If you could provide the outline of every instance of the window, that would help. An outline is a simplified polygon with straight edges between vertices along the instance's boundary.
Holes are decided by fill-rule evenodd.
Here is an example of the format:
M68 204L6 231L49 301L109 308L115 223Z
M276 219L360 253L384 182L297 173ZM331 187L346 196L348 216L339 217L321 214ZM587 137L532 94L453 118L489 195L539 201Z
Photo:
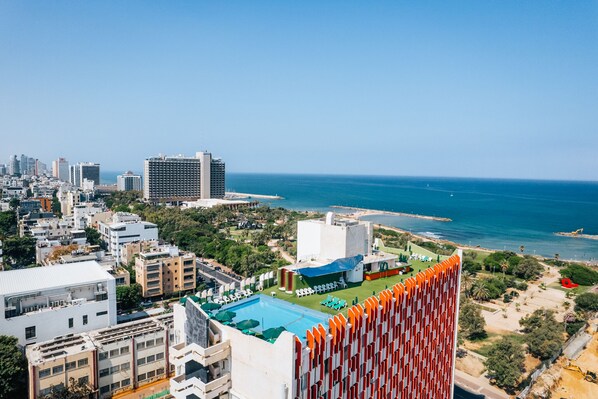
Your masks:
M116 382L111 384L111 390L116 390L120 388L120 382Z
M157 346L158 345L162 345L164 341L164 339L162 338L157 338L155 342Z
M83 367L88 365L88 360L89 359L86 358L78 360L78 367Z
M100 394L105 394L109 392L110 392L110 387L111 386L108 385L100 387Z
M137 361L137 365L142 365L146 363L146 359L144 358L139 358Z
M69 318L68 320L68 324L69 328L73 328L74 326L74 320L73 318Z
M72 369L76 368L76 362L74 361L72 362L67 362L66 365L66 369L67 371Z
M145 347L145 342L138 342L136 348L138 349L136 350L144 349Z
M83 376L78 379L78 383L83 385L84 384L89 384L89 377L87 376Z
M164 368L158 368L156 371L156 375L160 375L164 374Z
M129 347L127 346L128 347L124 347L120 348L120 353L121 355L129 353Z
M59 374L63 373L64 369L64 366L62 365L58 365L60 366L54 366L52 369L52 375Z
M99 375L101 377L105 377L109 375L109 368L105 368L100 370Z
M83 315L82 317L83 323L83 325L87 325L88 323L88 317L87 315Z
M114 350L110 350L110 358L119 356L120 351L118 350L120 349L112 349Z
M108 352L100 352L98 356L99 360L100 361L104 360L108 358Z
M160 360L164 358L164 353L160 352L162 353L157 353L156 356L156 360Z
M146 341L145 346L146 344L146 348L148 348L154 346L154 342L155 342L153 339L151 340Z
M155 377L156 372L154 371L151 371L147 372L147 377L148 379L151 378Z
M114 374L119 372L120 371L120 367L121 366L118 365L110 367L110 374Z
M45 396L50 394L53 388L54 387L48 387L50 388L40 389L39 394L40 396L45 397Z
M148 363L154 362L155 360L155 355L149 355L151 356L147 356L146 361Z
M139 374L138 377L138 381L142 381L146 379L146 375L144 372L143 374Z
M122 379L121 386L122 387L124 387L130 385L130 380L131 379L127 378L123 380Z
M107 315L108 312L106 311L99 311L101 312L97 312L96 315L97 316Z
M26 339L31 339L36 337L36 327L34 326L30 326L32 327L26 327L25 330L25 335Z
M121 371L125 371L130 369L130 363L128 362L126 363L124 363L120 365L120 367Z
M51 375L51 370L52 369L49 368L45 369L39 370L39 379L47 377Z

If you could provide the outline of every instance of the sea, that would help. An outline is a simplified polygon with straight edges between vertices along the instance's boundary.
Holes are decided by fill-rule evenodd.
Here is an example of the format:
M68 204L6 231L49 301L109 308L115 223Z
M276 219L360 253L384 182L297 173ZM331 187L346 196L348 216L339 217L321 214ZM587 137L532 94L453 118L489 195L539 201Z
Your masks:
M554 257L557 253L560 258L581 261L598 261L598 240L558 236L555 232L568 232L583 228L585 234L598 234L598 182L430 177L348 176L340 175L261 174L226 173L226 191L283 196L281 200L260 200L271 205L293 209L344 212L331 206L337 205L451 218L450 223L402 216L370 215L362 219L403 229L421 235L489 249L519 251L522 245L526 254ZM115 183L117 173L102 174L102 182Z

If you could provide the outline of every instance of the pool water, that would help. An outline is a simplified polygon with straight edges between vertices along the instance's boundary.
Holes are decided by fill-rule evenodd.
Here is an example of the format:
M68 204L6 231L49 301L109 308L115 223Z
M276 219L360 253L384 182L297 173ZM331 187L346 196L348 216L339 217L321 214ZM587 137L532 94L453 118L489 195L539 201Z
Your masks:
M253 319L259 321L260 325L252 330L260 332L269 328L282 326L303 340L306 338L306 331L320 323L327 327L327 322L330 317L330 315L310 309L278 299L269 297L261 294L224 307L221 309L235 312L236 316L232 322L238 322L248 319Z

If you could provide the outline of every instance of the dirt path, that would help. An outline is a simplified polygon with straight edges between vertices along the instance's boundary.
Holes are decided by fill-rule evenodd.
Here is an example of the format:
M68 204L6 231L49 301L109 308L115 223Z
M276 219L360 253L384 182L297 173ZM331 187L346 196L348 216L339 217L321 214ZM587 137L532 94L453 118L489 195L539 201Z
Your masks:
M296 260L287 252L283 249L277 245L278 240L270 240L267 245L269 246L272 252L278 252L282 257L284 259L292 264L296 263Z

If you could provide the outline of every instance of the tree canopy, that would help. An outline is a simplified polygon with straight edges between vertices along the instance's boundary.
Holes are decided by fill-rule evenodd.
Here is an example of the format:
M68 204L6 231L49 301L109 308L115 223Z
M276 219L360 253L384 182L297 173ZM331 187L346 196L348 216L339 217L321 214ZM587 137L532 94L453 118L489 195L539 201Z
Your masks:
M557 322L555 318L553 310L538 309L528 316L521 319L520 324L523 328L525 335L525 341L528 346L528 351L534 356L542 360L548 359L559 352L564 342L564 336L563 338L564 329L562 324Z
M508 390L512 390L516 387L520 380L524 369L524 363L525 357L522 345L518 343L509 337L502 337L502 339L491 346L486 360L484 364L488 370L488 374L495 380L497 386Z
M560 272L563 277L570 278L573 282L581 285L590 286L598 283L598 271L586 266L579 264L571 264L564 268Z
M117 303L120 309L127 310L134 309L140 306L142 298L142 294L141 285L137 284L132 284L128 286L120 286L116 287L116 291Z
M598 311L598 294L589 292L580 295L575 298L575 310L580 311Z
M27 377L27 362L25 357L17 345L18 341L16 337L3 335L0 335L0 398L22 398L26 397Z
M487 336L485 329L485 321L481 313L481 309L469 300L463 303L460 310L459 321L460 330L465 336L467 338L471 340L480 339Z
M6 237L3 241L3 253L5 264L12 268L22 268L35 265L36 259L36 251L35 249L36 239L29 236L21 237L15 236Z

